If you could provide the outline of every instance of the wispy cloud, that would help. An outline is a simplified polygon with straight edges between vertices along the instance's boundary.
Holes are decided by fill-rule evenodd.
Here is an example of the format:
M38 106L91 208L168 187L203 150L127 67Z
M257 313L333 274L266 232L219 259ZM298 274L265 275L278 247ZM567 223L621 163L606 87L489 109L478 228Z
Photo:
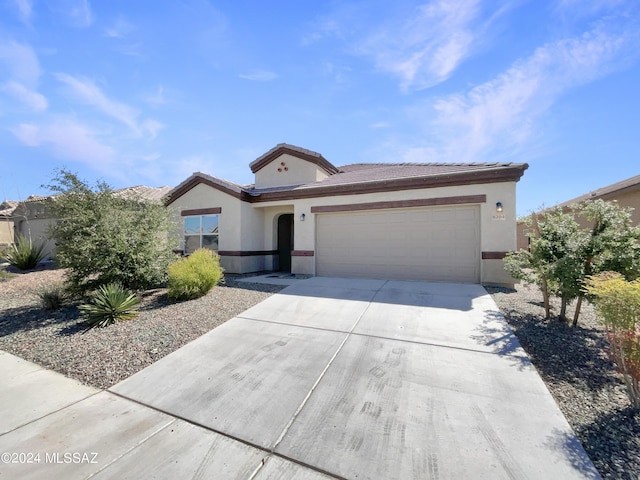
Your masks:
M461 0L457 2L446 0L433 0L417 8L412 18L384 25L376 30L356 46L356 53L372 58L377 68L398 77L403 90L421 90L445 81L470 54L482 28L479 18L481 13L480 0Z
M10 130L20 142L29 147L42 147L51 150L53 154L62 159L68 159L91 165L101 170L112 164L117 154L112 147L105 145L98 140L96 133L91 131L87 127L69 119L61 119L42 125L37 125L33 123L23 123Z
M29 23L32 13L32 4L31 0L14 0L14 4L20 18L24 23Z
M56 78L70 89L72 95L80 101L93 107L103 114L120 122L129 128L137 135L147 133L151 138L155 138L160 130L165 127L162 123L153 119L145 119L141 121L138 118L140 115L139 111L128 105L108 97L97 85L90 80L76 77L63 73L56 73Z
M640 45L640 37L636 25L627 25L627 29L617 24L601 23L596 27L580 36L549 43L539 48L529 57L517 62L502 74L492 80L463 93L441 98L432 105L436 113L434 124L435 134L447 140L439 151L448 159L459 161L471 161L480 159L491 153L517 150L530 141L536 132L537 122L563 94L572 89L595 80L625 66L631 57L637 57Z
M79 28L86 28L91 26L94 21L94 16L90 4L88 0L52 0L47 3L50 9L61 16L69 25Z
M46 98L42 94L30 89L19 83L14 81L11 81L0 87L0 90L8 93L19 100L23 104L30 108L32 111L41 112L47 109L48 103Z
M253 81L266 82L274 80L280 76L275 73L270 71L260 70L255 70L248 73L240 74L237 76L244 79Z
M118 17L118 18L112 26L108 27L104 30L104 35L110 38L122 39L129 35L134 29L133 25L128 22L122 17Z
M144 97L144 101L153 106L158 106L163 105L167 103L167 99L166 99L164 87L161 85L159 85L154 92Z
M9 73L9 76L18 81L32 87L36 86L41 75L41 71L37 55L30 46L11 41L6 43L0 43L0 59L5 65Z

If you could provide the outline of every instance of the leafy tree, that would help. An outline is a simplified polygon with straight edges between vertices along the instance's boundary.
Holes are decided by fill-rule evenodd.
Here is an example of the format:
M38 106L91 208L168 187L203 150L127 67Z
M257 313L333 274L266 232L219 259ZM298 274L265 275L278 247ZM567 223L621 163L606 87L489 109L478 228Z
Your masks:
M542 291L546 318L550 317L549 295L555 295L561 297L561 304L560 319L566 320L566 308L568 303L580 294L580 285L576 280L580 275L581 260L579 254L584 237L577 222L572 214L565 213L558 207L540 217L534 216L530 222L531 234L530 251L521 250L509 254L505 260L505 268L514 278L538 285Z
M163 282L166 277L167 266L174 257L172 250L175 242L170 238L170 232L175 231L174 222L171 212L160 203L150 202L137 197L120 195L103 182L97 182L93 189L74 174L64 170L59 170L48 188L57 194L50 201L50 207L58 221L49 228L50 237L56 242L57 260L60 266L69 269L67 278L72 290L82 293L112 283L117 283L132 289L143 289Z
M535 283L542 288L547 318L549 318L548 295L555 295L561 298L560 319L566 321L566 309L569 302L578 298L572 325L577 325L584 294L582 290L583 281L588 276L605 271L613 271L621 273L628 279L637 278L640 274L640 228L631 226L631 209L620 208L616 203L597 200L571 206L570 211L565 213L559 207L533 218L534 228L530 231L531 237L530 252L522 251L516 252L508 256L505 262L505 267L515 278L530 283ZM581 218L587 223L588 227L581 227L575 218Z

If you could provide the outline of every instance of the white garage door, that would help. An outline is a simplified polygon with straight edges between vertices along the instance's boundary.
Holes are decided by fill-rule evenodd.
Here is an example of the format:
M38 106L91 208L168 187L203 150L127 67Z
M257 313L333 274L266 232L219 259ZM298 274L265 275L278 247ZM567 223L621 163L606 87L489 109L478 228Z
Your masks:
M378 210L317 214L316 271L321 276L359 277L479 283L480 274L480 258L479 206L452 206L400 209Z

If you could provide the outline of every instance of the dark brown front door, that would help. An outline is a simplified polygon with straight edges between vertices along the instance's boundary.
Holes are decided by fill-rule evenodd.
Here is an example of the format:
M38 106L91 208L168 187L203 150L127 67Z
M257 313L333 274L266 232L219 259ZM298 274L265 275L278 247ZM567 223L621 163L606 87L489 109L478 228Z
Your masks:
M293 214L283 214L278 219L278 242L279 264L279 271L291 272L291 252L293 248L294 229Z

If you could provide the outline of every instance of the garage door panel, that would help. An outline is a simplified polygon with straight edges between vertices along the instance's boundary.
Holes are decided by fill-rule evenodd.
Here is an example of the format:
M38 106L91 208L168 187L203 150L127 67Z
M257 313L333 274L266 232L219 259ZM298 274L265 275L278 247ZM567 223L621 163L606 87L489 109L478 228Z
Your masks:
M456 206L428 208L318 214L316 218L317 235L316 264L318 275L403 279L475 282L479 282L479 206Z

